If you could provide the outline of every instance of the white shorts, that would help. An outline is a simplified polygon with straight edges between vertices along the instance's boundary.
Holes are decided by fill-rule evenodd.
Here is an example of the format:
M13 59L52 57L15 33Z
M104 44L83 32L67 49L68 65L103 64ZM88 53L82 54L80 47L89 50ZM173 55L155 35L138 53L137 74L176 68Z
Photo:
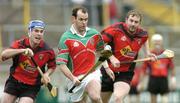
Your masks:
M81 81L81 84L73 89L73 93L70 93L70 101L73 102L78 102L82 100L85 95L85 88L90 81L92 80L96 80L100 82L101 82L100 77L101 77L101 73L99 69L97 69L97 70L91 73ZM70 90L73 85L72 80L71 82L68 78L68 86L67 84L68 90ZM77 77L82 77L82 75L81 75Z

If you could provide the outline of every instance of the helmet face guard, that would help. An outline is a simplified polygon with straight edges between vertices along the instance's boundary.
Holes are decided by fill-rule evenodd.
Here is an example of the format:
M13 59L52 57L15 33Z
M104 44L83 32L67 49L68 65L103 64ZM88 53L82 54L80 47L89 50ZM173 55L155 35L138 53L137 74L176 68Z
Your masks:
M39 20L33 20L29 22L29 24L28 28L30 31L35 28L39 28L44 29L45 27L45 23L43 21Z

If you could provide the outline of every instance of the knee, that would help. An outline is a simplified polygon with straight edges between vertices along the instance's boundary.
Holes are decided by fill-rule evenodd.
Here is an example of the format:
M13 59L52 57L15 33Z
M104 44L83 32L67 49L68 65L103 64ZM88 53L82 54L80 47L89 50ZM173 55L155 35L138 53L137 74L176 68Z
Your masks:
M90 97L93 102L97 103L101 103L101 101L102 101L100 96L96 95Z
M122 102L125 97L125 95L119 94L114 94L114 99L115 103L122 103Z
M118 96L114 96L114 99L115 103L121 103L123 98L123 97Z

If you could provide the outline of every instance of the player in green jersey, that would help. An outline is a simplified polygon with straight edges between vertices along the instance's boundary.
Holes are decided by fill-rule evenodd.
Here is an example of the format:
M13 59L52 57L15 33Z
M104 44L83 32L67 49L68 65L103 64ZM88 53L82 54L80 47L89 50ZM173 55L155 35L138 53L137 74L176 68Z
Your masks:
M70 89L74 83L77 86L73 91L70 98L71 101L77 103L82 103L86 102L84 98L85 98L84 94L88 94L90 98L93 103L102 103L102 101L100 95L101 88L100 79L100 71L98 70L95 71L90 74L80 82L79 79L84 75L94 66L96 59L96 51L98 51L103 50L104 46L104 42L102 40L101 36L97 30L90 28L87 27L88 19L88 13L85 7L77 7L79 8L74 8L72 11L72 23L71 28L64 33L61 37L58 48L59 48L59 52L56 59L57 67L61 69L61 70L64 74L69 80L68 85L68 89ZM115 61L114 64L118 66L119 61L118 60L113 60L114 61ZM113 61L112 60L111 58L110 61Z

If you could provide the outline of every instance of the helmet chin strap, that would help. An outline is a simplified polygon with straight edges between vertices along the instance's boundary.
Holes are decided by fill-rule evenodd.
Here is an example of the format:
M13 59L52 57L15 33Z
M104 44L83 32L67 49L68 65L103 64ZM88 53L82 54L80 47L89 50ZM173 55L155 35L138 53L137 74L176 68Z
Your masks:
M31 30L33 29L29 28L28 35L29 38L31 35Z
M32 36L30 35L32 34L28 32L28 37Z
M31 38L29 38L29 42L31 47L34 47L36 45L32 42ZM32 29L30 28L28 32L28 37L31 37L32 33L31 35L32 30L31 32Z

